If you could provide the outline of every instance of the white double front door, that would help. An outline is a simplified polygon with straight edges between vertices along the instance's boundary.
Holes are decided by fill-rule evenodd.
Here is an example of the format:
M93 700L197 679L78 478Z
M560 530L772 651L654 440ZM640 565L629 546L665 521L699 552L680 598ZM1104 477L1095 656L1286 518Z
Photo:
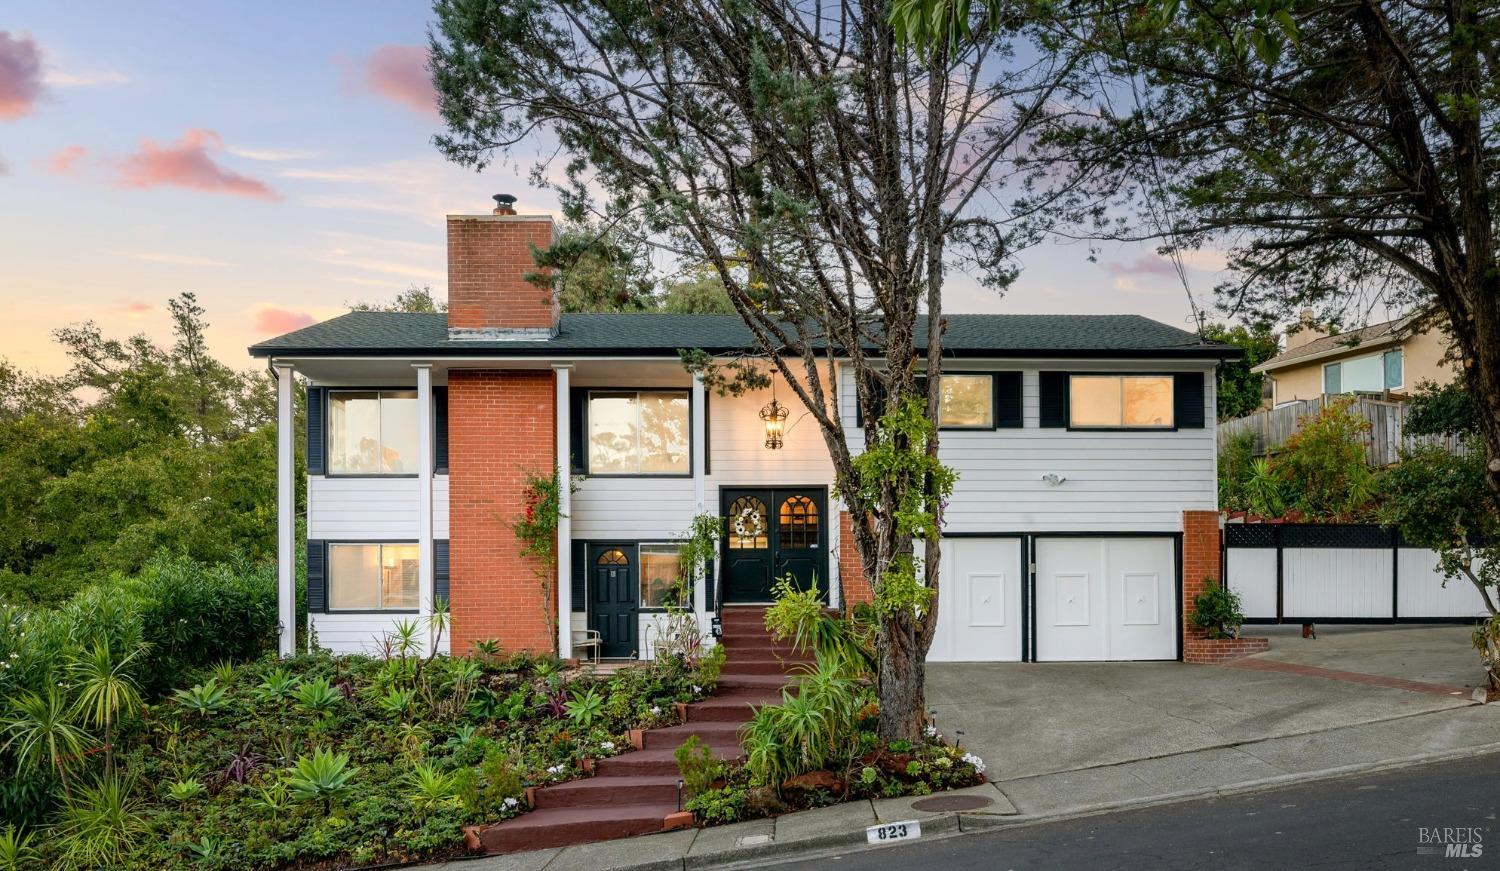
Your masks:
M1176 559L1174 540L1167 538L1038 537L1035 541L1036 660L1045 661L1168 660L1177 656Z

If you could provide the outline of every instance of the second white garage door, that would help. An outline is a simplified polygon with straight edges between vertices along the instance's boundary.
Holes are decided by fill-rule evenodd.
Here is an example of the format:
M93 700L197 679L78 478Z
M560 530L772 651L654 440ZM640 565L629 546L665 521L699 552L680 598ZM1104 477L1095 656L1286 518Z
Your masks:
M1035 540L1036 576L1036 657L1038 661L1167 660L1176 658L1177 635L1175 543L1170 538L1039 538Z
M946 538L941 541L942 559L940 574L938 625L928 657L929 661L1021 661L1023 612L1021 590L1024 581L1021 538Z

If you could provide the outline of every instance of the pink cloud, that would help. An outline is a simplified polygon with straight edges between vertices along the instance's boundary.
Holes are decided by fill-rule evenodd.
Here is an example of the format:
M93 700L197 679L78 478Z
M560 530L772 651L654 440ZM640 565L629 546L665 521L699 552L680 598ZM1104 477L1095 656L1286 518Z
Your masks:
M140 149L123 160L118 184L124 187L147 188L162 186L176 186L201 191L277 200L281 197L264 182L229 170L215 162L210 152L224 150L223 139L214 131L202 129L189 129L178 142L165 146L148 139L142 140Z
M76 171L78 162L87 155L88 149L80 145L70 145L55 152L48 158L47 167L50 172L60 175L71 175Z
M310 314L271 307L260 309L256 316L254 326L258 332L270 334L279 334L291 332L312 325L316 321Z
M151 311L155 308L150 304L140 301L122 300L119 306L120 310L128 314L143 314Z
M38 46L30 37L14 36L9 31L0 31L0 120L12 120L30 113L41 96L43 88L42 71L42 53Z
M1137 258L1134 262L1129 264L1111 263L1106 267L1111 275L1117 276L1148 275L1173 278L1177 277L1177 272L1172 262L1155 254L1145 254Z
M388 44L377 47L363 62L356 65L344 63L344 84L346 89L356 93L371 93L423 115L435 117L437 113L437 96L426 66L428 58L427 49L423 46Z

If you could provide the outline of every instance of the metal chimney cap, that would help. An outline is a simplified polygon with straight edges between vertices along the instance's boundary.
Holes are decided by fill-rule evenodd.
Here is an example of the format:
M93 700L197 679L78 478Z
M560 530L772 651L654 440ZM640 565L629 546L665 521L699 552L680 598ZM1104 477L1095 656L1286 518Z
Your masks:
M497 194L492 197L499 206L505 208L513 208L518 198L509 194Z

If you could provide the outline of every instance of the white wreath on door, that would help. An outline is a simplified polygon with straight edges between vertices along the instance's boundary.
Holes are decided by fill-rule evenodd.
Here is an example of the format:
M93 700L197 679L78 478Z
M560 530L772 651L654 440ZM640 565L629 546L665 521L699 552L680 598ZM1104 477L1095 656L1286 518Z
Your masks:
M764 534L766 527L760 512L753 507L745 507L736 517L733 524L733 528L736 535L742 538L755 538Z

